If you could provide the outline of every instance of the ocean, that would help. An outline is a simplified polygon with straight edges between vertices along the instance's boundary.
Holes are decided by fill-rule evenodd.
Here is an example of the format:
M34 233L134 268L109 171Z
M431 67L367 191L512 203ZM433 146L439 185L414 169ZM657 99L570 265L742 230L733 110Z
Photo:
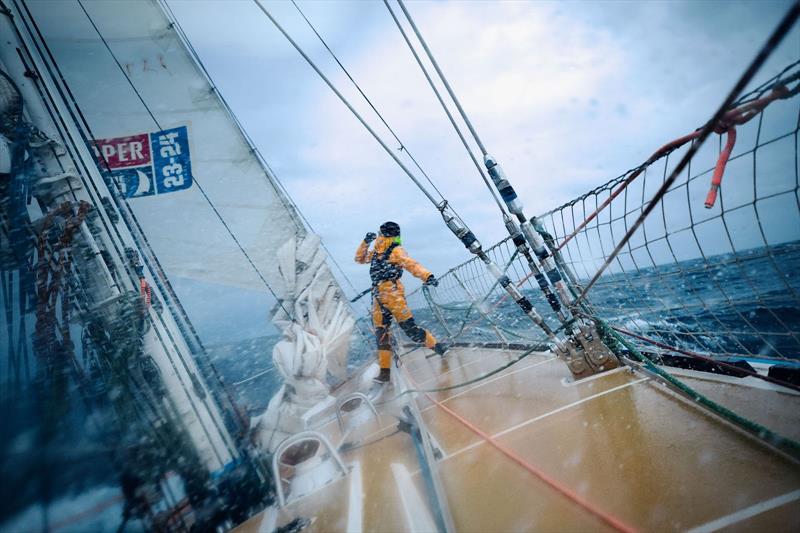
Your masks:
M748 250L737 254L727 254L641 269L633 273L617 272L606 276L591 290L589 300L595 313L615 326L678 348L716 356L800 359L800 241L771 247ZM449 335L427 306L417 306L413 311L418 323L431 330L437 337L465 342L499 342L497 327L508 342L540 343L545 337L509 298L493 309L501 293L497 291L482 307L493 323L484 320L468 302L450 302L440 310L453 336ZM279 376L272 370L271 349L279 337L272 336L208 348L212 359L239 403L251 414L261 412L280 385ZM354 335L350 365L351 370L374 356L373 338ZM540 291L528 288L523 291L554 329L558 325ZM362 327L368 332L371 325L362 318Z

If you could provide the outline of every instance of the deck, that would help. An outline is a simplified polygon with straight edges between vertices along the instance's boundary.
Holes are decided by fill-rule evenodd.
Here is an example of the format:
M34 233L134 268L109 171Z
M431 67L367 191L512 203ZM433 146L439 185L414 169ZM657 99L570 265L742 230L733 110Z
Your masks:
M435 446L443 454L436 464L455 528L460 531L647 530L800 530L800 466L798 462L680 397L645 375L622 368L575 383L564 364L550 354L533 353L504 371L472 385L439 392L397 395L406 388L431 389L450 387L478 377L519 356L517 351L457 348L442 359L421 348L406 356L399 375L376 399L381 421L369 417L343 437L333 417L317 428L335 443L348 443L340 454L352 473L310 495L291 501L281 511L257 516L241 526L240 531L270 530L299 516L306 519L308 531L357 530L380 531L429 530L436 528L411 436L396 429L402 405L413 396ZM800 439L800 398L798 394L752 378L735 378L675 369L682 379L701 393L789 438ZM367 386L367 380L355 380L341 390L342 394Z

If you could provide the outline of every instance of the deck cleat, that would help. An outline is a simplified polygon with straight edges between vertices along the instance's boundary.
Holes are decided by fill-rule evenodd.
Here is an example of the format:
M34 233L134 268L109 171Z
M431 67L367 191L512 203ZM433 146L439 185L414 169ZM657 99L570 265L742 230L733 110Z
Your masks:
M620 366L619 361L615 355L602 341L593 323L583 322L576 329L574 333L565 340L556 345L554 352L565 361L576 380L578 380L616 368Z

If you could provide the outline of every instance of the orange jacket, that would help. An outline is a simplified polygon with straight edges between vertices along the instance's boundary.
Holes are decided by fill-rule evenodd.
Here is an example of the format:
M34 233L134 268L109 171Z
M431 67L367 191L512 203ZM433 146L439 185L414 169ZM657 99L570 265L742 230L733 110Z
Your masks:
M431 272L424 268L420 263L408 256L404 249L400 246L396 246L393 250L388 258L388 262L406 270L416 277L424 281L431 275ZM364 241L361 242L355 254L355 260L357 263L364 264L370 263L375 253L382 254L395 239L391 237L386 237L379 235L376 239L372 250L369 249L369 244Z

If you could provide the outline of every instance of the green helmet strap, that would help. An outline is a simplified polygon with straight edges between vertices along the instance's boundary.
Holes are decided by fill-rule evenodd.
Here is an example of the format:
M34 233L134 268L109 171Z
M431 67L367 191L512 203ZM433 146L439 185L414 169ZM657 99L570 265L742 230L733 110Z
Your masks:
M401 245L401 238L402 237L398 236L393 239L393 242L397 244L397 245Z

